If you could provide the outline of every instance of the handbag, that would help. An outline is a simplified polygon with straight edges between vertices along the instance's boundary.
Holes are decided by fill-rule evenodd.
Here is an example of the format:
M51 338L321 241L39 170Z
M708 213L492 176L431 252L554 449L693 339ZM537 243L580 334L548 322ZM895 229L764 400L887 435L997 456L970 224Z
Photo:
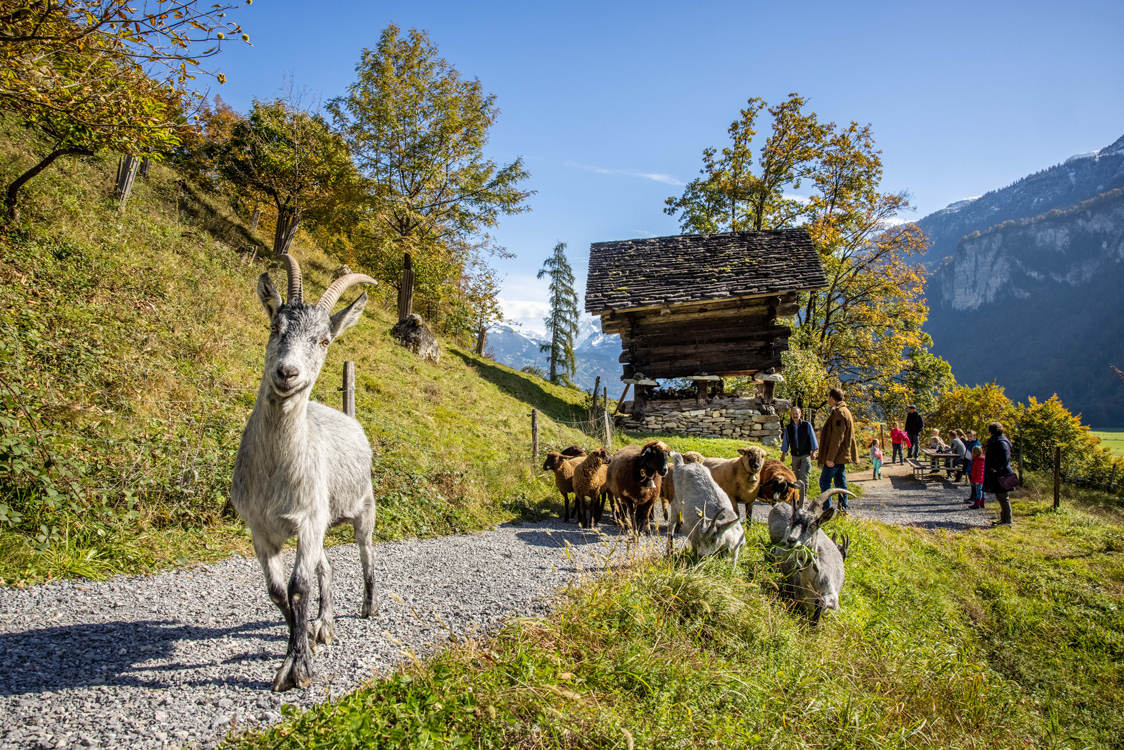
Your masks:
M1010 491L1019 486L1020 482L1018 474L1012 471L998 478L999 486L1005 491Z

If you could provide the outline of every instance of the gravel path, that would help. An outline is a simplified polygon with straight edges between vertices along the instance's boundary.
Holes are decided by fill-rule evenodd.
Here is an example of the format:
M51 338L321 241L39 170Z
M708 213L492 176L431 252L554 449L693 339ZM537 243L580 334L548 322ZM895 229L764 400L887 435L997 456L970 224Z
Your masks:
M276 723L285 704L307 707L357 687L376 672L390 670L403 659L403 647L424 654L448 639L448 629L459 635L493 629L509 616L545 613L556 590L580 576L603 569L606 555L622 551L612 526L606 535L581 531L572 524L550 521L536 524L502 526L482 533L377 544L381 612L370 620L359 619L361 570L355 545L335 546L328 551L334 567L338 641L317 651L312 688L278 695L270 692L273 675L284 654L287 636L276 608L268 601L257 560L235 556L221 563L149 576L119 576L105 582L60 582L22 590L0 589L0 725L0 748L166 748L215 745L231 729ZM905 467L886 465L882 481L869 480L867 472L849 479L865 489L851 509L860 517L903 525L960 530L990 525L991 512L966 510L967 487L940 480L918 483ZM754 521L766 521L769 505L755 504ZM648 539L648 551L662 553L662 538Z
M421 654L448 639L437 615L457 635L495 628L506 616L544 613L554 592L576 578L604 567L604 557L617 545L616 536L581 531L572 524L554 522L504 526L477 534L387 543L376 546L381 612L370 620L359 619L361 570L355 545L339 545L328 550L334 568L338 642L317 650L312 688L278 695L270 692L273 676L284 655L287 636L278 611L268 600L257 560L235 556L221 563L149 576L119 576L102 583L64 582L0 592L0 748L152 748L213 745L226 735L233 719L239 728L276 722L285 703L306 707L356 688L377 670L391 670L403 657L387 633ZM654 538L649 549L662 551L662 540Z
M964 502L970 494L970 486L965 483L953 483L946 479L932 479L922 482L913 478L911 466L899 464L895 465L886 464L883 468L883 480L872 480L870 470L848 477L849 484L857 484L863 488L863 496L851 502L852 509L861 517L899 525L960 530L991 526L994 514L997 519L997 503L989 502L986 510L968 510L968 504Z

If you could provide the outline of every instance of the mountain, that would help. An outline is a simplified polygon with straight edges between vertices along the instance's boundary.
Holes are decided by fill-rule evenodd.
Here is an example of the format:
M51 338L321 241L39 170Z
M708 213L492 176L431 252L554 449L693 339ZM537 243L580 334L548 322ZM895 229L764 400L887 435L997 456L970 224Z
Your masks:
M607 336L601 333L599 321L587 318L580 321L578 335L575 340L575 356L577 363L577 372L574 382L585 391L593 388L597 377L601 377L601 383L613 389L621 377L622 368L618 361L621 350L619 335ZM487 348L497 361L516 369L531 365L547 370L548 364L546 355L539 352L539 345L548 343L545 338L533 331L518 331L507 325L497 325L489 329Z
M1124 137L1106 149L1078 156L963 204L954 204L917 222L933 235L934 246L960 231L952 251L931 270L927 292L931 312L925 329L934 337L933 351L950 362L958 381L969 385L997 381L1013 400L1044 399L1056 392L1066 406L1097 428L1124 425L1124 404L1119 383L1107 365L1124 361Z
M935 267L947 256L953 255L961 238L975 231L982 231L1007 221L1040 216L1051 210L1069 207L1114 189L1124 187L1124 136L1111 145L1098 151L1075 155L1061 163L1022 178L1008 186L977 197L958 201L917 221L917 225L928 233L932 244L923 259L928 266Z

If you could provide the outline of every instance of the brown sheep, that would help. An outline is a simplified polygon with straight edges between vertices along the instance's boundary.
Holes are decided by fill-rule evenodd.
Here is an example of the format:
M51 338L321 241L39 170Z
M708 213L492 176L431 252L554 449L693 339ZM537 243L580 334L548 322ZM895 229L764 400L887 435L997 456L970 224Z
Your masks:
M599 523L604 505L605 486L611 457L603 447L591 452L574 466L573 486L579 526L589 528Z
M582 455L575 458L568 458L556 452L552 452L547 454L543 469L553 471L556 485L564 500L564 522L568 522L570 518L570 500L569 495L574 491L573 484L574 469L583 459Z
M568 458L586 456L586 450L578 446L571 445L561 451L561 455Z
M661 441L652 441L642 446L634 445L624 447L614 455L608 469L608 492L620 503L623 523L629 525L634 533L642 530L651 534L651 516L654 503L660 496L662 480L668 471L670 447Z
M775 506L778 502L791 503L795 506L800 500L800 492L796 476L792 469L780 461L773 459L767 459L761 471L758 494L758 499Z
M751 446L747 448L738 449L739 457L731 459L715 458L706 458L704 463L718 484L728 496L733 504L735 513L739 513L737 505L739 502L747 504L746 515L748 521L752 516L752 506L758 495L759 476L767 456L766 450L758 446Z

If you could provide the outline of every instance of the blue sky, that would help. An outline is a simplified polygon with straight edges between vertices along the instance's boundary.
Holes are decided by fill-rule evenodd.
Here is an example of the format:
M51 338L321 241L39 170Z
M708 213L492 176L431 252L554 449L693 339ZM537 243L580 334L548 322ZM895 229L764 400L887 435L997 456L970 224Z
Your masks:
M503 299L510 314L530 328L540 328L547 288L534 274L556 241L564 241L583 291L590 242L677 233L676 221L662 213L663 201L697 173L703 147L724 145L727 127L751 95L775 104L793 91L804 95L823 120L871 122L885 165L884 189L910 191L918 218L963 197L978 195L1077 153L1099 149L1124 134L1124 2L801 2L620 3L384 2L260 0L236 13L254 46L231 44L214 60L229 82L212 90L238 109L247 109L253 97L275 96L286 73L324 99L344 93L363 47L374 47L387 23L427 30L443 55L465 76L478 77L502 109L486 153L500 163L522 155L531 174L532 212L503 220L495 237L518 257L497 264L506 277Z

